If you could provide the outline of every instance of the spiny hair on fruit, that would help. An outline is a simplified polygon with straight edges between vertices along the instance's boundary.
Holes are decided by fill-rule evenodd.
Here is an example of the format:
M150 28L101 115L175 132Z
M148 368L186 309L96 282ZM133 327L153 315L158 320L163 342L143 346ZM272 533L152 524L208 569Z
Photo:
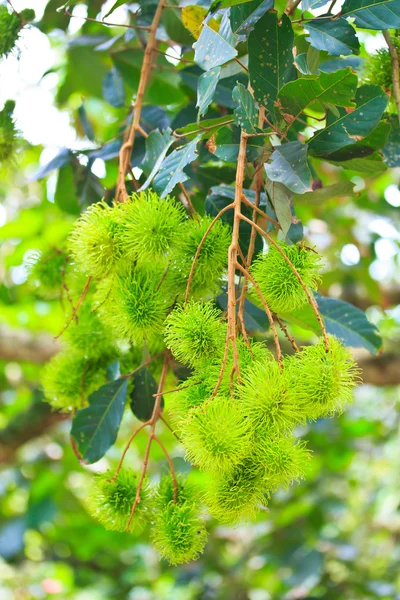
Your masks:
M67 265L67 255L62 251L54 248L50 248L42 252L36 251L30 252L25 259L24 263L28 276L28 281L37 292L44 298L57 298L62 296L63 288L65 280Z
M65 350L52 357L43 370L41 379L44 395L53 408L64 411L84 408L87 404L87 399L89 395L103 385L106 381L106 372L107 366L113 359L108 356L103 356L101 360L84 358L81 353L67 347Z
M212 356L216 361L223 356L227 328L226 323L222 321L222 312L211 302L202 303L192 301L185 305L176 307L167 318L165 325L165 341L167 346L181 363L195 367L208 362Z
M12 99L5 102L3 109L0 112L0 161L5 163L11 159L15 150L17 139L17 132L14 121L13 114L15 107L15 103ZM0 6L0 9L5 7Z
M139 475L130 469L121 468L116 477L114 473L109 471L96 475L93 480L93 486L88 498L88 510L94 518L104 525L105 529L121 532L126 530L134 501L136 496ZM144 528L150 517L149 506L150 491L146 482L144 482L140 491L141 500L137 505L129 527L130 532L140 533Z
M171 197L161 198L154 192L146 191L132 195L129 201L124 204L119 214L119 220L122 226L121 238L127 258L131 260L147 261L163 259L166 255L176 244L180 243L184 230L183 225L188 218L182 204Z
M229 472L241 462L251 450L252 442L252 431L242 409L240 401L234 402L232 398L219 397L217 395L202 406L191 410L181 429L182 443L186 451L186 459L197 466L202 470L223 473Z
M267 253L260 256L253 263L251 270L254 280L272 312L280 314L290 312L304 305L307 301L307 296L301 283L292 269L291 264L302 279L306 287L312 291L316 290L320 281L319 272L322 266L320 256L316 253L300 244L294 245L288 245L283 242L278 242L278 248L271 244ZM256 290L252 290L253 296L257 300ZM291 266L287 261L286 258L290 261Z
M5 5L0 5L0 57L6 57L14 48L19 36L19 33L26 23L33 21L35 17L35 12L31 9L24 9L19 13L12 11L11 13Z
M336 336L328 335L329 346L327 350L323 337L314 345L303 347L299 353L287 359L285 369L290 379L290 387L299 404L304 406L309 420L315 420L319 418L332 416L336 413L341 413L353 401L353 390L360 380L360 372L350 352L340 341Z

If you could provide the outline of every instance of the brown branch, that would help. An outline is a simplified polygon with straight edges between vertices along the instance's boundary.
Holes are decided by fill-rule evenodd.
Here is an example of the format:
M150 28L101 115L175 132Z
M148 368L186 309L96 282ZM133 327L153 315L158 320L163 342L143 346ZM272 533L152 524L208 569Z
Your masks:
M279 223L273 219L252 202L243 194L242 197L242 201L254 210L261 216L265 219L272 223L273 225L279 229L281 229L281 227ZM253 220L254 222L254 217Z
M296 343L294 339L290 334L287 328L278 316L275 313L274 317L275 319L278 323L280 327L280 328L288 340L291 344L295 352L297 352L300 350Z
M400 124L400 90L399 69L400 71L399 56L397 50L391 39L390 32L386 30L382 32L386 42L388 46L391 57L392 67L392 76L393 96L395 103L398 115L399 122Z
M139 427L134 430L125 446L113 477L112 477L111 481L115 481L117 478L120 471L126 454L129 449L131 444L133 440L139 432L147 426L150 425L150 421L145 421L147 422L142 423Z
M147 471L148 464L151 446L155 435L155 430L157 421L160 415L160 412L162 397L161 393L163 389L169 365L170 355L169 351L167 351L161 374L157 393L159 394L156 399L150 421L150 431L148 440L143 461L142 469L139 481L137 486L135 499L133 503L129 519L127 523L126 530L129 531L130 527L135 511L137 505L141 500L141 491Z
M116 189L116 202L124 202L128 197L125 182L125 178L130 162L131 155L134 145L136 132L140 126L140 120L145 91L152 67L151 62L152 55L156 44L156 33L161 17L165 2L165 0L159 0L159 2L149 30L149 35L144 53L144 55L134 109L134 113L132 123L129 128L127 138L120 150L119 157L119 171Z

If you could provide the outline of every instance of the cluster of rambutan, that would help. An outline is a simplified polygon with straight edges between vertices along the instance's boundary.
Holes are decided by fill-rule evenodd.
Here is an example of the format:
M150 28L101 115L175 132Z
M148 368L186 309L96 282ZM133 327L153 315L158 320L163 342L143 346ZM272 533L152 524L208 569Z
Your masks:
M104 201L91 206L77 221L68 242L69 256L52 251L30 262L30 278L47 297L56 297L58 288L68 289L69 282L84 277L89 291L77 316L65 331L66 347L45 366L43 378L44 395L55 408L63 410L84 408L89 394L106 382L108 365L118 360L122 372L130 372L142 363L143 358L169 348L176 361L188 367L192 373L175 391L165 396L166 409L185 450L187 460L210 476L205 492L179 478L163 477L156 487L145 481L138 492L139 476L126 468L96 476L88 503L89 511L109 529L139 531L148 523L156 550L173 564L191 560L201 552L207 536L202 514L202 506L223 523L233 524L254 517L275 490L287 487L304 476L310 454L304 441L296 439L295 428L313 420L340 412L350 403L358 371L349 352L333 335L278 361L265 344L237 336L234 345L227 335L227 322L212 300L219 292L226 271L231 232L228 226L218 221L203 240L212 220L209 216L189 219L181 205L171 198L161 199L152 192L136 193L126 203L108 206ZM320 257L302 244L289 246L281 241L256 258L251 268L253 285L249 290L256 303L260 293L273 312L282 316L305 304L319 281ZM155 360L150 366L154 375L159 375L160 361ZM187 282L191 274L190 300L185 301ZM176 388L176 380L170 370L168 384ZM192 273L192 265L200 242L202 246ZM133 504L136 508L130 521Z
M248 346L242 338L237 338L237 350L240 379L231 380L234 367L233 349L230 349L223 373L221 369L226 335L226 325L220 313L208 303L191 302L185 307L178 307L168 316L165 335L167 345L179 360L194 368L193 375L183 383L182 389L169 396L167 407L180 436L189 462L211 475L204 501L213 515L223 523L234 524L243 519L252 518L278 487L286 488L293 482L303 477L310 455L304 441L297 441L293 433L294 428L311 420L341 412L351 401L357 374L356 366L348 350L334 336L329 336L327 349L322 338L315 346L305 347L293 356L287 356L280 365L264 345L250 341ZM260 264L255 267L255 273L261 268Z
M68 254L53 249L30 257L27 267L31 284L46 298L68 297L75 304L85 283L84 275L92 278L88 294L76 319L68 327L63 338L66 342L64 350L48 363L43 373L43 385L46 398L55 408L63 410L79 409L87 404L88 395L106 382L107 366L118 358L122 372L130 372L139 365L145 353L155 354L164 348L163 333L165 319L175 303L183 298L194 255L212 219L207 216L197 219L189 219L183 207L172 198L161 199L151 191L133 195L127 203L110 206L103 202L90 206L76 223L68 241ZM229 226L217 222L204 244L191 285L192 296L199 299L215 295L221 288L221 281L226 267L230 233ZM158 362L151 367L157 374Z

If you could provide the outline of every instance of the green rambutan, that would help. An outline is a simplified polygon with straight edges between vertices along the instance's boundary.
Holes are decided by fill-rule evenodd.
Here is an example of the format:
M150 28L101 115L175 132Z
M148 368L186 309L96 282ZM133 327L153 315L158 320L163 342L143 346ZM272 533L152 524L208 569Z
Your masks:
M292 435L270 437L263 432L257 433L255 439L255 444L253 452L254 460L258 460L264 467L264 479L268 487L271 491L277 489L278 487L287 488L294 482L304 478L306 469L311 456L310 452L306 447L306 442L302 441L296 441Z
M7 7L1 4L0 9L0 57L5 57L13 50L18 39L20 30L23 28L26 23L34 20L35 16L35 12L31 9L24 9L19 14L15 12L9 12Z
M56 298L61 296L64 282L67 263L67 257L65 253L56 249L51 249L42 253L38 252L32 252L26 260L25 265L28 275L28 280L31 284L43 298Z
M266 503L267 495L265 482L263 479L263 470L258 463L253 462L251 459L247 459L232 471L227 473L213 474L213 478L209 484L205 498L205 502L211 514L222 523L233 525L242 520L250 520L255 518L260 506Z
M295 310L307 302L307 297L300 283L287 262L275 246L270 245L267 253L260 256L255 260L251 268L252 274L271 311L279 314ZM307 249L302 245L288 245L280 241L279 246L298 272L307 288L311 290L316 290L320 280L319 271L322 266L319 255ZM252 294L256 296L254 289Z
M203 303L193 301L185 306L179 306L168 316L165 326L165 342L167 346L181 363L197 367L212 357L217 360L223 358L226 336L226 323L222 321L222 313L211 302Z
M15 148L17 135L17 130L16 130L13 116L13 112L15 108L15 103L12 99L5 102L3 109L0 112L0 162L6 162L13 154ZM0 6L0 9L6 7Z
M90 304L85 304L79 312L78 319L78 323L72 322L66 331L64 336L70 346L86 358L92 358L96 359L108 355L117 354L117 349L115 348L112 335L110 331L106 329L96 313L92 312Z
M305 407L307 419L314 420L321 417L331 416L336 413L340 413L353 401L353 388L357 385L360 372L349 350L334 336L328 336L329 342L329 351L325 347L322 337L316 345L303 347L299 353L287 359L285 369L290 379L290 386L292 398Z
M96 296L95 306L98 306L98 315L106 327L111 327L117 338L129 340L134 343L142 343L144 339L151 340L156 336L162 334L164 321L174 301L174 293L168 287L163 279L163 271L156 265L149 264L128 268L114 278L110 279L98 288L100 293Z
M278 362L274 360L260 361L256 363L244 374L240 397L243 409L254 431L258 428L267 432L271 435L281 434L293 429L297 425L305 422L307 414L304 405L295 394L289 392L290 380L285 369L281 371Z
M45 366L43 371L41 380L45 397L52 407L59 410L66 411L83 408L87 405L87 399L89 395L106 382L106 366L111 360L107 362L92 360L83 357L80 353L66 349L66 350L54 356Z
M182 426L182 443L186 451L186 459L203 470L222 473L230 471L242 461L251 450L253 432L250 430L248 421L243 413L240 402L235 402L230 398L221 397L217 396L201 407L191 410L186 422Z
M152 530L151 537L155 548L161 557L166 559L172 565L176 565L188 562L197 558L202 552L207 539L207 532L204 522L199 515L199 511L195 503L174 504L173 502L159 510L155 517Z
M96 278L102 278L111 274L124 254L124 249L120 239L121 227L117 218L122 209L119 205L110 207L102 201L90 206L76 222L69 239L69 245L70 253L78 268L83 272Z
M121 235L127 259L142 261L159 260L182 238L183 226L187 218L183 206L173 198L169 197L162 199L153 191L145 191L132 196L130 201L124 203L120 215L120 221L123 227Z
M199 493L198 487L187 482L182 476L178 475L177 480L178 487L176 497L176 504L174 500L174 484L170 474L162 478L157 488L154 499L153 524L151 535L153 543L160 556L166 559L170 564L175 565L195 560L203 550L207 537L207 533L204 522L200 514L200 507L197 501Z
M122 532L126 530L127 525L131 512L132 506L135 500L137 489L138 477L132 470L128 469L122 468L114 481L113 473L109 471L95 476L92 489L87 503L89 511L94 518L104 525L107 530ZM129 527L130 532L140 533L144 528L147 522L149 515L149 492L146 483L143 483L140 493L140 502L136 505L135 512Z
M222 276L227 266L228 258L228 250L231 240L231 230L229 226L218 220L203 244L197 259L190 289L191 297L198 298L205 298L217 292L220 288ZM207 215L198 220L190 219L185 223L180 244L171 255L170 276L177 288L184 295L195 254L206 231L213 219Z

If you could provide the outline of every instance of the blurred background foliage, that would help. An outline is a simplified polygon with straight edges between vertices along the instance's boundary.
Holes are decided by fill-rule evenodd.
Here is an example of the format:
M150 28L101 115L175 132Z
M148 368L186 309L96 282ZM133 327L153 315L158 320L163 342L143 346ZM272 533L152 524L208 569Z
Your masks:
M38 15L34 25L23 30L17 50L0 65L0 105L10 97L16 100L16 124L21 134L16 157L0 171L0 459L3 467L0 476L0 595L1 599L152 600L267 600L292 599L359 600L400 598L400 451L399 436L400 326L399 242L400 168L374 173L349 172L325 163L318 166L318 176L325 185L351 178L357 194L315 204L296 202L296 213L305 226L307 238L324 256L325 268L322 294L344 299L362 308L379 328L384 340L382 357L372 358L357 351L366 383L356 391L354 405L343 417L319 422L304 432L315 457L307 480L286 493L277 493L256 523L233 529L210 524L212 536L200 561L173 569L159 562L144 533L140 537L104 531L85 511L85 497L92 470L104 469L121 451L122 441L132 428L133 416L125 418L118 443L101 462L83 469L69 447L69 421L50 413L42 401L39 379L42 364L57 348L52 338L63 327L63 299L44 300L27 281L26 264L33 252L61 246L81 208L112 192L117 175L117 156L121 141L121 133L138 80L143 48L140 30L105 26L79 17L103 18L115 3L96 0L73 3L72 18L55 10L63 4L62 0L14 2L15 8L33 7ZM174 9L165 10L160 47L170 58L160 54L145 100L155 106L144 109L148 127L175 127L195 120L197 68L183 63L173 68L176 46L190 46L193 41ZM234 165L211 162L200 167L192 165L188 185L198 210L202 210L209 187L233 180ZM381 33L362 32L361 73L363 59L382 45ZM107 20L128 24L137 5L129 3L114 11ZM178 471L188 469L172 436L164 432ZM129 456L133 466L139 465L146 438L140 435ZM139 25L147 24L154 10L153 0L143 0ZM144 138L138 137L134 147L133 166L138 167L145 153ZM303 343L312 338L303 330L292 329ZM153 461L165 462L155 449Z

